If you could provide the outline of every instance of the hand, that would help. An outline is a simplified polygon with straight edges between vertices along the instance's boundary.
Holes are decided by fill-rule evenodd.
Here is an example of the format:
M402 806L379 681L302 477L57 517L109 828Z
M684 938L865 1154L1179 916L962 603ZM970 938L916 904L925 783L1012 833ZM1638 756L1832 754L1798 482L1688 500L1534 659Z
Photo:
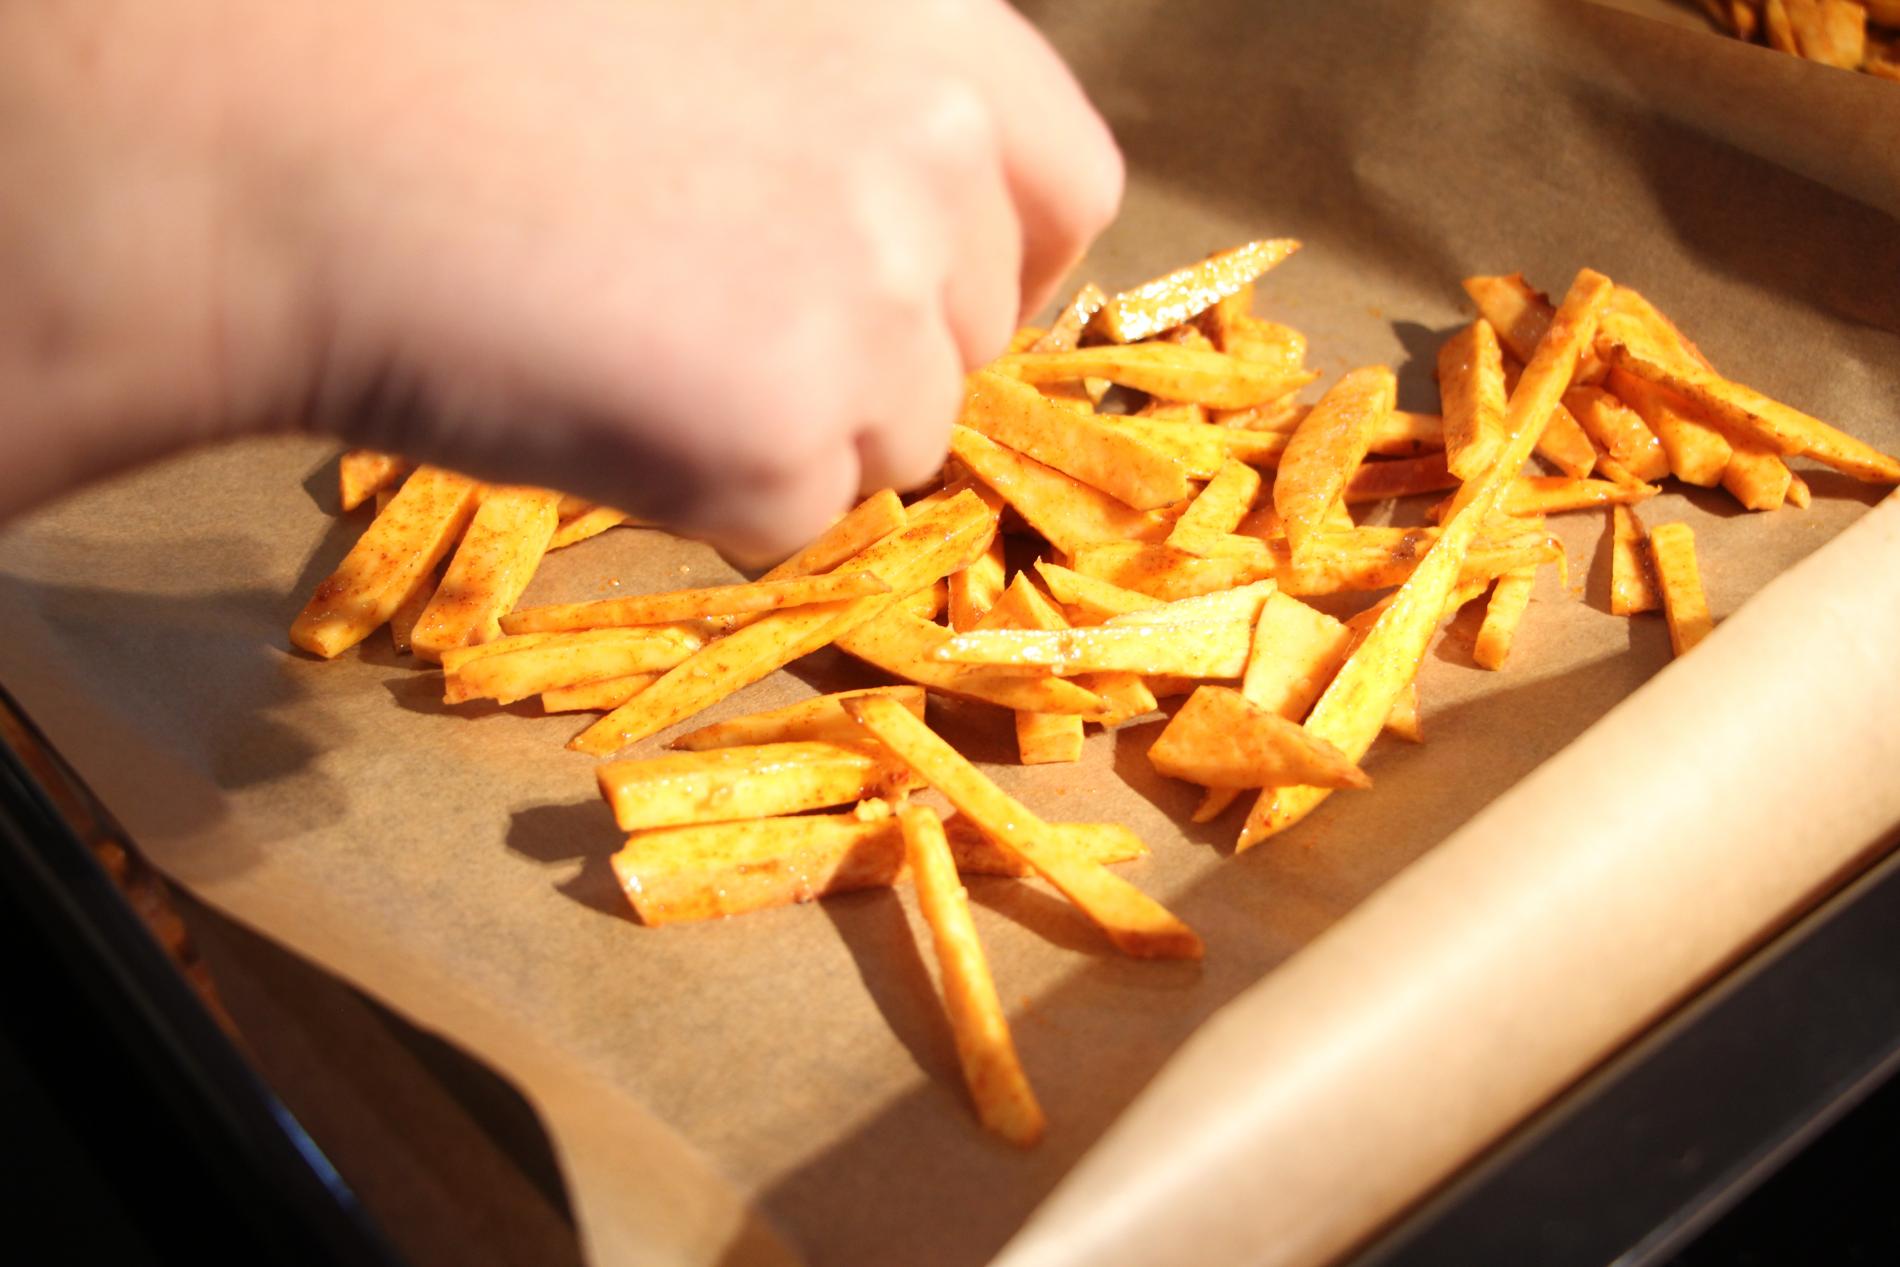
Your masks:
M74 305L48 267L5 303L66 303L65 325L97 331L91 390L27 394L28 415L71 416L76 399L146 437L142 450L233 430L299 423L492 478L555 485L704 536L749 557L786 552L818 532L862 488L920 483L938 467L966 369L998 354L1023 311L1038 308L1117 208L1122 170L1112 140L1053 53L1001 0L914 0L903 4L546 0L179 0L162 7L80 0L67 7L0 3L0 47L35 23L63 28L13 81L67 101L13 126L0 131L0 173L22 147L60 168L59 192L80 210L34 216L51 254L87 275Z

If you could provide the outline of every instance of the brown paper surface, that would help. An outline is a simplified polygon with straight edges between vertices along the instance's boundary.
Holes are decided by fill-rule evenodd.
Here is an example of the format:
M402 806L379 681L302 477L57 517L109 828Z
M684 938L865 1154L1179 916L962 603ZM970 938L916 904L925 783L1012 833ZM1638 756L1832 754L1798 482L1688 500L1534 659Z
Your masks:
M1337 796L1296 831L1234 859L1238 814L1205 828L1185 822L1197 796L1148 769L1153 722L1092 739L1079 766L1013 767L1008 725L979 709L944 709L933 721L1049 818L1128 822L1154 851L1124 872L1201 932L1209 954L1201 966L1127 961L1041 884L973 880L975 914L1051 1129L1040 1149L1018 1154L982 1135L968 1109L908 894L869 893L709 926L642 929L617 894L605 860L619 843L585 760L560 748L578 722L519 709L442 708L437 677L394 658L383 635L328 665L286 650L287 622L361 527L333 517L334 458L324 444L284 438L193 454L68 499L0 536L0 676L160 865L199 895L463 1045L515 1081L547 1121L593 1262L982 1264L1026 1226L1008 1261L1041 1264L1157 1261L1186 1244L1196 1262L1318 1262L1361 1237L1847 867L1899 816L1880 704L1900 691L1879 655L1900 612L1892 508L1739 619L1508 799L1497 799L1657 675L1669 658L1662 621L1607 616L1601 516L1561 517L1581 597L1543 577L1505 673L1484 673L1446 641L1424 667L1424 747L1381 742L1368 761L1374 792ZM1126 212L1082 272L1117 287L1249 236L1298 235L1307 248L1260 286L1259 310L1305 330L1325 375L1379 360L1400 370L1402 407L1435 409L1430 367L1441 335L1466 319L1458 277L1517 268L1555 290L1585 263L1642 289L1682 323L1720 368L1890 449L1900 449L1900 232L1879 205L1900 164L1779 156L1775 139L1694 98L1684 65L1726 99L1773 100L1778 116L1830 118L1846 76L1584 4L1029 5L1114 123L1131 163ZM1746 516L1719 491L1673 492L1644 507L1647 522L1690 521L1718 618L1867 515L1880 493L1802 463L1813 508ZM620 530L549 558L527 601L557 601L730 578L709 550ZM707 720L877 679L829 653L740 693ZM1865 136L1893 126L1900 93L1887 94L1860 116Z

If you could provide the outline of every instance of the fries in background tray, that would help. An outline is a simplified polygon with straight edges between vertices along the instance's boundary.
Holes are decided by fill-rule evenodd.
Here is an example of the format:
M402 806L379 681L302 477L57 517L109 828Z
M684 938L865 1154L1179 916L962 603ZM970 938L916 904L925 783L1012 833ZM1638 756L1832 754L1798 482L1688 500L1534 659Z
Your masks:
M1734 37L1841 69L1858 70L1890 80L1900 80L1900 0L1696 0L1715 29Z
M1239 850L1291 828L1335 791L1370 788L1362 762L1380 733L1420 738L1417 674L1434 636L1468 604L1472 664L1497 671L1536 630L1538 574L1570 564L1543 517L1577 512L1606 518L1611 614L1661 613L1680 656L1712 629L1693 536L1680 522L1645 531L1635 509L1671 480L1724 490L1751 512L1806 506L1810 491L1787 461L1807 458L1866 481L1900 483L1900 462L1819 420L1728 379L1644 296L1584 268L1555 305L1517 274L1465 278L1476 313L1436 354L1441 412L1400 411L1393 371L1373 364L1318 384L1301 334L1253 312L1262 277L1300 246L1283 238L1245 244L1116 295L1085 285L1048 330L1022 330L996 362L972 375L941 483L904 499L882 490L760 580L525 609L515 607L542 555L631 521L623 513L539 490L482 486L452 473L358 450L339 471L345 509L375 498L381 510L292 628L297 645L331 658L388 621L400 647L440 662L445 702L485 709L538 697L543 712L600 712L569 746L599 758L598 785L625 837L612 869L647 926L730 916L913 881L938 951L946 1011L980 1121L1021 1146L1044 1129L957 878L1048 882L1102 930L1103 946L1140 958L1200 958L1201 938L1112 866L1144 858L1145 845L1120 825L1051 822L1006 792L930 727L929 696L975 702L1012 721L1023 764L1074 762L1093 736L1170 708L1148 757L1159 774L1205 788L1197 822L1249 801ZM798 659L834 645L866 666L866 687L692 728L663 756L620 755ZM1365 521L1371 508L1424 497L1409 528ZM937 795L960 812L946 823L915 798Z

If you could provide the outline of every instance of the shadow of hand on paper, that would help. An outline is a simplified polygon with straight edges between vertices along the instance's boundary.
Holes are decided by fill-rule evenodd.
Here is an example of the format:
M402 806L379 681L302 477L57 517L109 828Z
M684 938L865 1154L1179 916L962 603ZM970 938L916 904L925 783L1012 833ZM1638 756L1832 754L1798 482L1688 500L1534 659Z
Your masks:
M227 816L226 795L268 787L272 804L284 807L276 834L287 836L319 828L341 814L346 793L315 766L320 749L303 730L275 719L276 711L308 704L305 673L316 668L284 648L285 596L272 588L186 589L197 576L247 575L262 571L260 550L241 537L207 537L97 550L81 539L58 540L43 549L61 573L97 577L96 585L55 584L0 571L0 606L8 632L0 653L0 679L161 864L202 879L245 867L258 846L212 840L212 828ZM181 558L203 563L191 576L180 577Z

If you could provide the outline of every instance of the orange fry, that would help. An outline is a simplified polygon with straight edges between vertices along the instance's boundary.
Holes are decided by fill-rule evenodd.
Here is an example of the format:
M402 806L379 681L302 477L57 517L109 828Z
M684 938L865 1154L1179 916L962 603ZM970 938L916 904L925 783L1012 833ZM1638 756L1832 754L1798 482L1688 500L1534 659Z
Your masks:
M1395 406L1396 378L1387 367L1373 366L1348 373L1323 396L1293 434L1281 459L1273 488L1273 504L1283 524L1295 557L1302 554L1311 535L1322 530L1330 507L1338 501L1352 472L1366 455L1370 430Z
M776 816L902 793L911 785L907 770L874 746L807 741L731 747L604 763L595 770L599 785L622 831Z
M1291 238L1248 242L1114 296L1095 317L1094 325L1109 341L1126 344L1146 339L1185 322L1243 288L1297 251L1301 244Z
M1258 788L1302 784L1330 788L1369 788L1371 780L1333 745L1308 733L1298 724L1248 701L1240 691L1212 685L1197 688L1148 751L1149 759L1159 773L1211 788Z
M1652 563L1642 525L1632 509L1621 505L1612 507L1610 610L1614 615L1629 615L1640 612L1656 610L1661 604L1652 569Z
M556 525L555 504L559 495L546 490L516 487L489 487L429 604L418 617L410 638L412 650L422 659L434 661L451 648L492 641L503 633L502 621L529 584L546 551Z
M1713 624L1701 583L1692 530L1684 523L1668 523L1655 526L1649 530L1649 543L1674 654L1679 657L1686 654L1713 630Z
M1037 816L989 780L952 747L894 701L871 697L848 702L846 707L880 743L950 801L1002 847L1020 857L1101 927L1121 952L1140 958L1201 958L1202 941L1186 925L1126 881L1081 854Z
M984 1127L1020 1148L1038 1142L1046 1124L1017 1056L1003 1009L968 909L967 899L939 817L929 808L914 805L898 812L905 852L921 910L932 931L944 999L965 1080Z
M970 377L959 422L1004 446L1015 450L1141 511L1167 507L1191 495L1192 489L1181 463L1123 428L1054 404L1026 383L995 373L980 371Z
M1437 358L1437 375L1441 392L1447 468L1460 479L1473 478L1487 467L1503 440L1503 420L1507 399L1501 350L1497 334L1490 323L1482 317L1442 345Z

